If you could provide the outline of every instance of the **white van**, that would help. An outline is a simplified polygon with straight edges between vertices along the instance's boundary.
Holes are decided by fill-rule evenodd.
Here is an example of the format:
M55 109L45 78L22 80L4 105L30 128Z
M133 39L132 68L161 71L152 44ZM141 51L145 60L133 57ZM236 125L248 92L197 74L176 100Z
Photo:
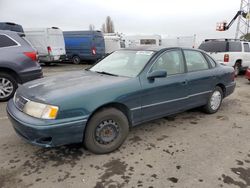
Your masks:
M104 34L105 50L105 54L109 54L113 52L122 48L122 42L123 42L120 36L114 33L106 33Z
M25 32L26 37L30 42L35 49L37 50L39 58L40 61L46 63L44 64L49 64L50 62L54 62L59 61L64 58L66 57L65 44L62 30L58 28L54 27L50 28L34 28L24 29L24 34Z

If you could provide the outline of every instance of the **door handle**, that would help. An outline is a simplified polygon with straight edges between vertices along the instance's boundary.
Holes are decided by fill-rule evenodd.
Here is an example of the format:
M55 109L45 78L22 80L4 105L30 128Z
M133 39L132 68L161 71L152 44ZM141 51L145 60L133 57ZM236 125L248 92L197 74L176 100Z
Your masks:
M187 85L188 81L187 83L187 80L183 81L182 80L181 85Z

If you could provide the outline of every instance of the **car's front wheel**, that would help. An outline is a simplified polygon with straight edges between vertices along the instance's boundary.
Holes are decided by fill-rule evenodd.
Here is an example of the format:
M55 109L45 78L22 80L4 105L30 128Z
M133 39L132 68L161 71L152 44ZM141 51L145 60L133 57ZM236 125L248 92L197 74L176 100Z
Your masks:
M6 101L13 97L14 94L17 88L17 83L13 76L4 72L0 72L0 102Z
M212 93L211 93L207 103L204 107L205 108L203 108L206 113L211 114L216 113L219 109L221 105L223 98L223 93L222 89L218 86L216 86Z
M98 154L103 154L111 152L119 148L125 140L128 134L129 130L129 125L127 117L120 111L115 108L105 108L97 112L92 116L87 125L84 138L84 144L87 149L92 152Z

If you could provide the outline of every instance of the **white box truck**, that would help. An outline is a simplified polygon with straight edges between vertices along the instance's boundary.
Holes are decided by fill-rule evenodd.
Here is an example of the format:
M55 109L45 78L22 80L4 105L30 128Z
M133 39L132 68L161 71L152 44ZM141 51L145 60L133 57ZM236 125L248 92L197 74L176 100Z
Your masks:
M105 50L105 54L109 54L124 47L124 45L121 45L125 42L123 41L121 36L115 33L104 33Z
M25 33L27 39L32 45L37 50L39 59L40 61L45 63L46 64L50 64L51 62L55 62L60 61L66 57L65 44L62 30L56 27L51 27L53 28L34 28L24 29L24 33Z
M184 36L168 38L163 38L162 41L162 46L165 47L178 47L191 48L195 48L196 46L196 35L192 35L194 36Z
M129 47L146 46L161 46L161 36L156 34L154 35L136 35L126 36L124 37L125 41L125 44L126 48Z

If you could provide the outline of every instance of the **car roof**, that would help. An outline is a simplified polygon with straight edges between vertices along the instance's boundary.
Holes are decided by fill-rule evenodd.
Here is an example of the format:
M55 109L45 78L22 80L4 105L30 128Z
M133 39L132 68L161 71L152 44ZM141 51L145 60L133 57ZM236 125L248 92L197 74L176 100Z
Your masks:
M153 51L157 52L163 50L181 49L186 50L194 50L202 52L204 52L203 50L192 48L175 47L170 47L156 46L141 46L137 47L132 47L121 49L122 50L140 51Z

